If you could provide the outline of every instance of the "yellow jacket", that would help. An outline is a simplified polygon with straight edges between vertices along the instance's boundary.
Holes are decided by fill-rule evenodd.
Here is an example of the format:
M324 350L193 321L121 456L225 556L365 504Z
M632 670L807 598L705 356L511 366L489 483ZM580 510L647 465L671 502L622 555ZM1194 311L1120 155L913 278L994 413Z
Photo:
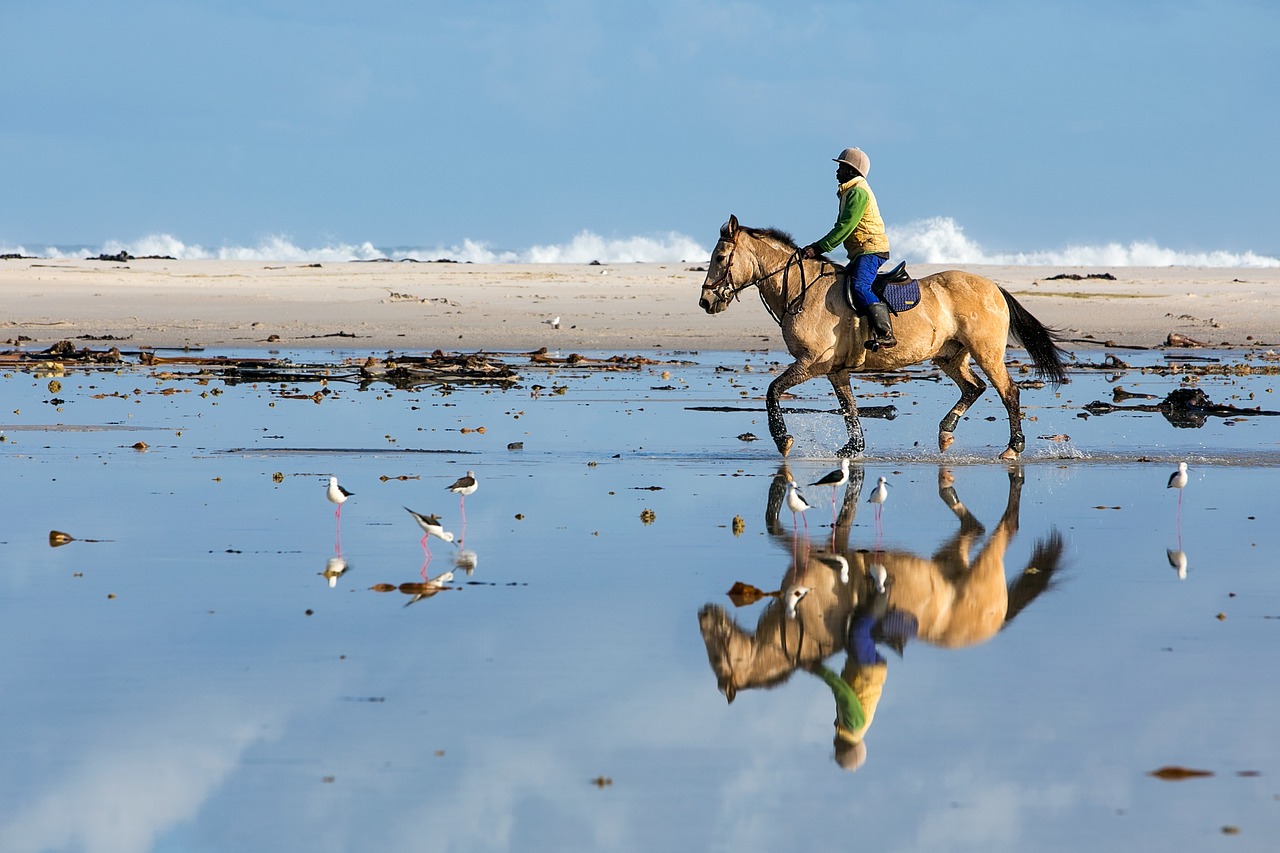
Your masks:
M865 178L859 176L839 186L840 210L837 220L830 232L815 244L819 252L826 253L843 243L850 258L864 254L889 254L890 246L876 199Z

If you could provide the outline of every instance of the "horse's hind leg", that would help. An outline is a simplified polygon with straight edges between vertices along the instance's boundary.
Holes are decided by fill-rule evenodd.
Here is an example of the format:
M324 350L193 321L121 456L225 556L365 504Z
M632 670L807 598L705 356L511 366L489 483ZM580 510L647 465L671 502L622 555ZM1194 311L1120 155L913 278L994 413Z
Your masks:
M831 372L828 376L840 405L849 438L848 442L836 452L837 457L854 457L860 455L865 448L865 441L858 413L857 404L851 388L849 370Z
M793 444L793 438L786 431L786 427L780 406L781 395L791 388L811 378L807 367L795 361L769 384L766 396L767 421L771 436L782 456L787 456Z
M942 420L939 425L938 445L941 452L945 452L954 441L954 432L959 420L984 391L986 386L974 372L970 364L969 352L958 345L953 345L933 359L934 363L960 387L961 397Z
M1016 460L1025 448L1025 437L1022 431L1022 418L1020 404L1020 391L1018 385L1012 380L1004 361L1004 340L1002 339L999 346L985 349L975 348L973 356L999 394L1005 406L1008 416L1010 431L1009 446L999 456L1000 460L1011 461Z

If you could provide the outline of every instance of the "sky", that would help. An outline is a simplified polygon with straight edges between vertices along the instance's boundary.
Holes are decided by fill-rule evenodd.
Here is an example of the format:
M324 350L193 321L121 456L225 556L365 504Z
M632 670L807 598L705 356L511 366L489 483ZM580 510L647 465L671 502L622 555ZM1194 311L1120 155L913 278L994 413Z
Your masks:
M729 213L750 225L783 227L803 243L821 238L836 217L833 157L846 146L861 146L872 158L870 181L892 235L946 232L993 255L1141 243L1185 253L1280 253L1277 168L1280 4L1239 0L1148 2L700 2L424 2L420 0L190 0L186 2L50 0L5 5L5 47L0 53L0 159L7 175L0 196L0 252L6 247L133 245L158 234L186 246L483 246L498 252L568 244L576 239L689 241L708 250Z

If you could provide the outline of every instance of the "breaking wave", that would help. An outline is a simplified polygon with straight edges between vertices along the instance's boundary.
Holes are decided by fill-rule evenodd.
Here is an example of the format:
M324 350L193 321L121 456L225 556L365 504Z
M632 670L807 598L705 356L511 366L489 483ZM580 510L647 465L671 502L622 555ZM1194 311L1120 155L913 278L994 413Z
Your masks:
M1280 259L1251 252L1238 253L1223 251L1195 252L1173 250L1147 241L1136 241L1125 244L1116 242L1099 245L1069 246L1061 249L1018 252L989 252L965 235L958 223L947 217L933 217L888 230L895 255L912 262L935 264L978 264L1023 266L1186 267L1280 267Z
M81 246L7 246L0 242L0 253L47 258L77 258L126 253L135 257L159 256L185 260L241 260L286 262L423 261L448 260L473 263L549 264L603 264L706 262L711 248L677 232L609 239L585 229L563 243L531 246L523 249L502 249L482 240L467 239L459 244L412 247L382 247L370 242L303 247L286 236L270 236L251 246L208 247L187 243L169 234L153 234L131 241L110 240L96 248ZM988 251L965 234L960 224L948 217L934 217L888 228L896 259L929 264L971 264L1043 266L1164 267L1169 266L1247 268L1280 267L1280 259L1252 252L1206 251L1181 251L1145 241L1073 246L1058 249L1005 252Z

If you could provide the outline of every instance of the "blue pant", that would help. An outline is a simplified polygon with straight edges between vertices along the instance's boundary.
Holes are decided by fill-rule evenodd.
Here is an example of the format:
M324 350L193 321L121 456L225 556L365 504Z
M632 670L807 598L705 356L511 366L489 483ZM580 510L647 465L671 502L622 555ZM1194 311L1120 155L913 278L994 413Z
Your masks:
M880 301L872 291L872 284L878 272L887 259L878 254L862 254L854 257L847 268L845 283L847 301L855 310L862 311L870 305Z

